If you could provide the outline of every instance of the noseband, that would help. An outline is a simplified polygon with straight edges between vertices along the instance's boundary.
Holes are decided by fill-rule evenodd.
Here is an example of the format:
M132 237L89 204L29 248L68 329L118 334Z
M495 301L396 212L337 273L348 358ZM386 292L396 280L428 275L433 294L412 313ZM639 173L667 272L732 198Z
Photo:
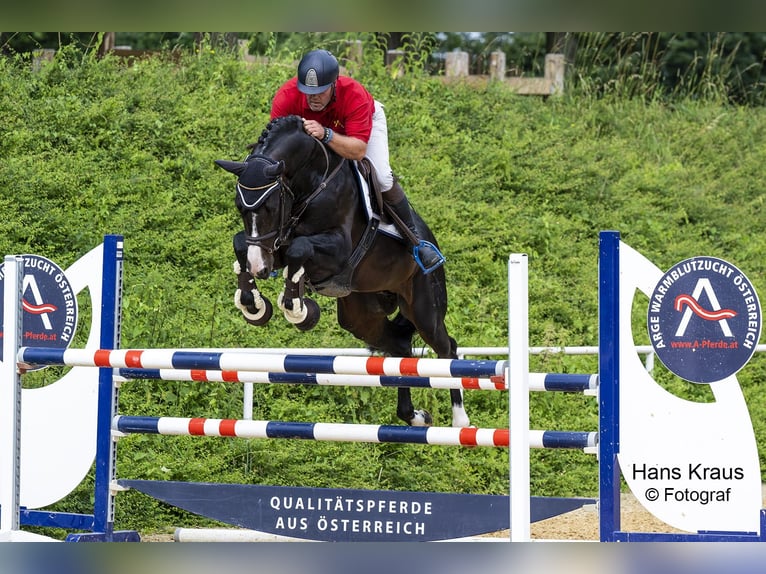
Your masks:
M259 209L271 195L274 191L279 190L280 194L280 224L279 228L264 234L254 237L246 235L245 240L247 245L253 245L261 248L271 254L278 249L287 238L287 234L284 193L288 193L292 199L293 195L292 191L281 176L276 180L267 185L254 188L250 188L243 185L238 182L236 188L241 202L248 213L253 213ZM266 189L260 197L249 205L245 199L243 190L256 191L260 189ZM274 239L270 247L266 242L273 238Z
M310 203L317 196L321 193L339 172L345 162L344 157L328 176L330 165L330 157L325 145L312 137L315 142L319 144L324 154L326 166L320 184L304 199L298 205L292 205L295 195L283 175L280 175L278 179L263 186L255 188L249 188L237 182L237 192L241 201L247 212L251 213L257 211L274 191L279 190L279 218L280 222L279 228L255 237L245 236L246 244L256 246L272 254L283 245L287 244L294 230ZM250 191L265 190L261 196L250 205L245 201L243 189ZM291 206L288 213L286 196L289 196ZM273 238L271 246L266 243Z

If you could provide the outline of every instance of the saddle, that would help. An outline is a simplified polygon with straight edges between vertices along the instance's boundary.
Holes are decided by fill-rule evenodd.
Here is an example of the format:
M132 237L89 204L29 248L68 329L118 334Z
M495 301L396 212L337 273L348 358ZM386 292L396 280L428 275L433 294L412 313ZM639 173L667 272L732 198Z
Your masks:
M374 175L376 170L367 157L354 163L361 180L366 184L372 206L372 212L381 217L386 216L385 211L381 207L384 203L380 186L377 179Z
M399 240L413 239L405 236L409 231L406 226L396 215L389 204L383 198L383 192L375 175L375 169L371 162L365 157L360 161L352 162L357 179L358 186L366 207L366 217L379 217L379 223L378 232L382 233Z
M359 241L340 273L319 283L307 282L309 288L320 294L333 297L342 297L350 293L354 273L357 267L371 247L378 232L380 231L401 239L401 235L392 223L392 214L383 199L381 190L375 175L375 168L366 157L361 160L351 163L358 177L357 182L360 194L362 194L367 213L368 224Z

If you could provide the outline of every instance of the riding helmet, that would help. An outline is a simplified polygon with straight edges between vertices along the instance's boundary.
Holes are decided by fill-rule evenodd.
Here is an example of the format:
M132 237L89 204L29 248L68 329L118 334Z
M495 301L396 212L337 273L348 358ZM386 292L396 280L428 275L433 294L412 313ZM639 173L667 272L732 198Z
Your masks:
M328 50L313 50L304 55L298 66L297 85L299 90L303 93L308 95L321 93L331 86L338 79L339 69L339 65L337 59Z

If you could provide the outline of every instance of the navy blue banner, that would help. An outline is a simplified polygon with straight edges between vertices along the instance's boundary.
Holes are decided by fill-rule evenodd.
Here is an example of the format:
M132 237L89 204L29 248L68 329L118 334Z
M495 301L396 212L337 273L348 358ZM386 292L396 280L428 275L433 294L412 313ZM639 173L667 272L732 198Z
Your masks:
M228 524L272 534L317 541L356 542L391 541L437 541L472 536L508 529L510 524L509 496L490 495L318 488L135 480L118 480L120 485L130 487L176 507ZM531 521L536 522L595 503L594 499L531 497Z

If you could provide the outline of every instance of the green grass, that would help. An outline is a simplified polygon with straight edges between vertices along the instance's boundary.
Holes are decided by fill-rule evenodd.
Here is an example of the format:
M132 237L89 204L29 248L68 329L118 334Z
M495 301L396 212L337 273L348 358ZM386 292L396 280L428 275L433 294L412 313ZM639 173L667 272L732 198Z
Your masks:
M392 163L412 202L435 231L445 256L450 303L447 325L460 346L505 346L507 339L506 266L509 253L524 252L530 256L530 343L534 346L597 345L598 231L617 228L625 241L664 269L692 255L722 256L744 271L759 291L765 289L766 245L762 167L766 161L766 114L762 108L732 107L714 99L685 97L672 101L570 92L559 98L519 97L493 85L478 89L409 74L397 81L372 64L358 73L387 107ZM176 61L149 60L130 67L65 51L38 72L13 60L0 59L0 252L37 253L67 267L110 233L125 234L123 347L362 347L361 343L337 327L332 299L319 298L323 314L316 330L303 335L277 316L265 328L249 328L231 303L235 286L230 238L239 228L230 175L214 167L213 159L239 159L267 123L270 98L278 85L293 73L289 65L250 66L226 55L202 52ZM119 441L118 476L203 481L488 493L508 492L508 453L503 450L436 447L132 436ZM275 385L255 387L254 416L262 419L396 424L394 389L299 388ZM119 399L122 413L179 416L239 417L243 392L237 385L125 384ZM598 488L596 461L583 453L547 451L532 453L532 494L593 496ZM532 428L596 430L596 404L582 397L531 396ZM176 524L200 524L205 522L131 492L117 497L117 527L150 531ZM757 355L739 375L762 453L766 444L764 375L766 359ZM507 426L507 396L501 393L468 392L465 403L475 425L487 427ZM533 356L531 371L594 372L595 357ZM435 414L438 426L450 424L447 392L415 392L415 397ZM88 480L55 509L87 509L92 486ZM274 300L280 284L264 281L263 291Z

